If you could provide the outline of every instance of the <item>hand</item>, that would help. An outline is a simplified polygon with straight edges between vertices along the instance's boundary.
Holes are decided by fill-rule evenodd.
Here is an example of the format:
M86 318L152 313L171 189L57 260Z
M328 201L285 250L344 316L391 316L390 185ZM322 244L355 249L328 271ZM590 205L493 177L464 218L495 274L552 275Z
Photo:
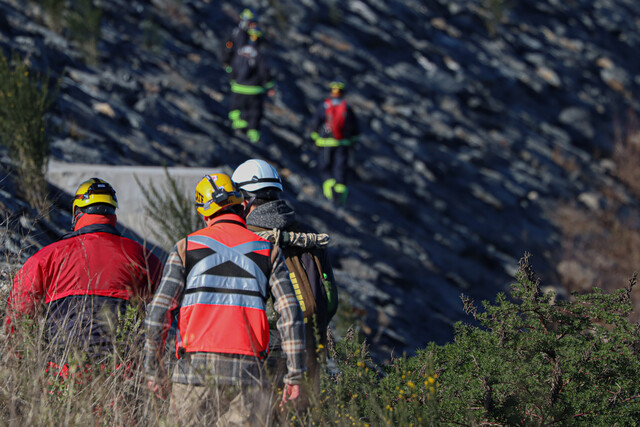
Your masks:
M293 385L285 384L283 391L282 400L280 404L281 411L284 411L284 407L287 402L296 400L300 395L300 385Z
M156 382L155 380L149 379L147 385L149 389L154 395L160 399L165 400L169 397L169 386L168 381L164 380L165 381Z

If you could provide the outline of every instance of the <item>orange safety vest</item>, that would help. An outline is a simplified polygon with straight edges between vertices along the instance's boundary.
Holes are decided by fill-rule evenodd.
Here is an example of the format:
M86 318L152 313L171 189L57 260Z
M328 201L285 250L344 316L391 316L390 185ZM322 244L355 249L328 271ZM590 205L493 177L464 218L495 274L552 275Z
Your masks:
M179 358L181 352L208 352L247 355L265 359L269 348L269 327L266 312L266 301L268 297L268 284L271 267L271 243L248 230L243 219L234 214L223 214L213 223L207 227L189 235L186 240L185 273L186 278L185 289L178 315L177 328L179 335L176 341L176 351Z

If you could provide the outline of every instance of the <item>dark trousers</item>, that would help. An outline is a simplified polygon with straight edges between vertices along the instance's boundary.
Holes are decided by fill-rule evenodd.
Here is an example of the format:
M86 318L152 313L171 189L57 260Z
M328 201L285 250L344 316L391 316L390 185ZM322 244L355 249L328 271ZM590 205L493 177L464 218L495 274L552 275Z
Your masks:
M319 164L323 181L330 179L335 179L337 183L346 185L348 170L349 151L350 147L342 146L338 147L324 147L320 148L321 151Z
M73 350L83 352L94 361L100 360L107 355L113 352L115 340L115 326L118 325L119 317L125 313L127 301L117 298L98 296L70 296L48 303L46 318L47 333L46 340L55 352L61 355L66 354Z
M247 128L259 130L259 125L263 115L264 94L254 95L247 95L235 93L232 93L231 102L231 110L241 110L241 119L248 122Z

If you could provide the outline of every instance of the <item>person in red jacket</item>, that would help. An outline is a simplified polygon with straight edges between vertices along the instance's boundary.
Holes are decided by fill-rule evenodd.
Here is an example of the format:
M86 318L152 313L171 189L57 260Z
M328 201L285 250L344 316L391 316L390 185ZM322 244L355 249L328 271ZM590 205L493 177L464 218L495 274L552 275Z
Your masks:
M344 99L345 85L343 81L337 80L330 83L330 96L316 110L311 123L312 130L311 137L320 151L320 159L319 164L323 181L323 193L327 199L339 205L345 205L348 194L347 180L348 176L350 159L354 145L358 141L360 132L357 118L353 110Z
M24 319L45 316L46 338L56 354L65 354L72 349L80 350L96 361L112 351L115 338L113 325L117 323L117 317L125 311L127 302L135 298L148 302L152 297L162 273L162 264L157 257L137 242L122 236L116 228L116 216L117 200L115 192L111 185L99 178L92 178L79 185L72 206L72 218L73 232L66 234L59 240L41 249L27 260L14 278L7 305L5 324L10 333L14 333Z

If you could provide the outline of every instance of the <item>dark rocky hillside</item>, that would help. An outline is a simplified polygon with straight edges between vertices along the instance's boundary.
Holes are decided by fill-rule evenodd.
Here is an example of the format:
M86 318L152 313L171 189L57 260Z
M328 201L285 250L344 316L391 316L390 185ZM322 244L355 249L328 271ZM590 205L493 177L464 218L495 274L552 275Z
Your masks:
M601 209L604 191L617 194L633 210L638 204L617 179L611 158L618 124L624 125L628 112L640 109L636 101L640 83L640 4L635 0L550 0L511 2L497 0L309 1L282 0L230 2L211 0L103 0L97 60L89 66L78 42L67 30L53 31L47 12L35 2L0 0L0 45L5 53L18 52L40 71L50 70L52 80L61 77L60 93L53 116L52 157L61 161L119 165L177 165L233 168L249 157L263 157L282 170L289 199L306 221L333 236L332 253L339 281L379 358L411 351L433 340L442 343L452 338L452 323L465 317L459 296L462 292L476 299L490 299L512 281L519 259L526 250L532 253L534 266L546 285L556 285L561 236L550 215L561 202L581 200L585 209ZM221 46L244 5L259 10L277 83L276 96L267 102L262 144L255 146L231 130L227 121L228 78L219 61ZM348 208L336 212L322 197L307 122L326 92L326 84L338 76L350 83L348 97L360 118L363 137L358 146ZM69 223L64 202L48 221L37 222L9 176L1 182L0 207L11 226L5 234L4 251L25 254L55 238ZM1 162L6 175L8 158ZM621 281L631 273L621 271Z

